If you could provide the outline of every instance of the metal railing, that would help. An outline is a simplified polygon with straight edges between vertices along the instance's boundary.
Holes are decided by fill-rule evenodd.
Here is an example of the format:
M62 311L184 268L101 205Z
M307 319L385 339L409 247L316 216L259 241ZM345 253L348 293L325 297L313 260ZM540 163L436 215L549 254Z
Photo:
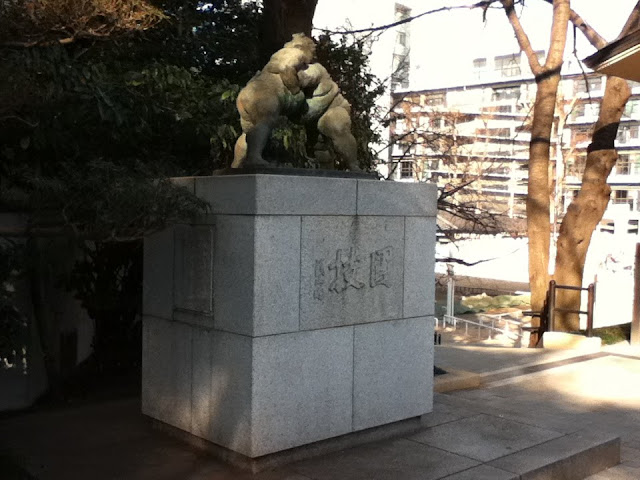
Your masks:
M487 318L486 324L482 317L476 320L460 318L450 315L444 315L442 320L444 329L449 324L455 329L457 329L457 323L460 322L464 323L465 329L465 336L469 336L469 325L476 326L478 330L478 335L480 338L480 331L483 329L489 330L489 338L492 338L492 334L495 332L505 335L508 339L516 340L522 337L522 323L516 320L508 319L503 317L510 315L508 313L491 315L489 314L481 314L481 316ZM496 322L502 322L506 325L502 328L496 326ZM516 325L517 331L511 330L509 327L510 324ZM439 325L436 317L436 328Z
M595 296L595 285L592 283L586 288L564 285L559 285L552 279L549 286L548 309L548 331L555 331L555 312L566 313L587 314L587 330L586 328L587 337L593 337L593 331L594 310ZM555 306L556 300L556 289L579 291L588 291L587 311L571 309L559 308Z

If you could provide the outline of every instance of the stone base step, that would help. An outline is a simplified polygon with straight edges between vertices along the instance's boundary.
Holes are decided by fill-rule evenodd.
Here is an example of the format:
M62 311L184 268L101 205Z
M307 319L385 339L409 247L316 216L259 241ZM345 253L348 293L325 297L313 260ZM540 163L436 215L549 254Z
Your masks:
M513 479L526 480L544 480L549 479L580 480L611 467L620 463L620 438L608 434L589 432L578 432L563 436L490 462L486 465L514 474ZM449 480L460 480L467 477L454 477ZM470 478L482 478L471 476Z
M471 389L482 387L497 387L506 384L522 381L522 377L527 375L536 374L547 370L577 363L596 359L607 356L607 353L600 352L596 352L548 361L538 362L522 365L518 365L488 372L481 373L465 371L448 368L444 369L446 373L434 376L434 391L440 393L450 392L458 390Z

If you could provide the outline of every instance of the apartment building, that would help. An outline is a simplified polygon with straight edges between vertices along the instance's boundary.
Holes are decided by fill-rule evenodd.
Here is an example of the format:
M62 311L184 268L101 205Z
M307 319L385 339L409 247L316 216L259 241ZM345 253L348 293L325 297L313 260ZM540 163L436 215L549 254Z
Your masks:
M516 218L524 216L526 193L528 153L532 115L536 86L525 58L521 53L472 59L465 84L425 90L396 90L392 95L391 139L393 144L389 158L389 169L392 178L402 181L434 181L443 191L458 189L464 201L473 203L478 208ZM589 144L604 90L605 77L574 68L572 73L563 75L559 90L557 109L551 141L551 150L557 219L561 218L574 194L579 189ZM609 179L612 191L610 207L606 216L624 215L638 219L640 192L640 84L632 84L633 95L627 104L616 142L620 157Z

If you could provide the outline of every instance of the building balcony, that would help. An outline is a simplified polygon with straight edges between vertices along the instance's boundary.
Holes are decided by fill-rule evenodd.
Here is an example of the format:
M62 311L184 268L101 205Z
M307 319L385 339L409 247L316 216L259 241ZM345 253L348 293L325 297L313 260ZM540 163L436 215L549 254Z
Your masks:
M604 94L604 89L598 89L596 90L591 90L588 92L581 92L575 93L575 96L579 99L595 99L602 98Z
M526 192L516 190L512 191L507 189L491 188L483 188L478 190L478 194L490 194L496 196L509 196L513 195L518 197L522 197L526 196Z
M567 121L567 125L588 124L594 124L598 121L598 116L596 115L583 115L585 116L580 116L573 118L570 117Z
M634 147L639 148L640 148L640 138L629 138L622 140L616 139L615 144L616 148Z
M640 171L633 169L636 171L631 171L627 173L612 171L607 180L607 183L611 184L624 185L638 185L640 188Z

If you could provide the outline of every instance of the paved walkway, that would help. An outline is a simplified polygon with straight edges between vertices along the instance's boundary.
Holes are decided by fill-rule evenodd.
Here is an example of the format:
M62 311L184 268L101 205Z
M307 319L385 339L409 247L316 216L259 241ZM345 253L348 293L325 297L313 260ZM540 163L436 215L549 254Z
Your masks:
M502 418L563 432L569 433L584 429L621 436L622 445L620 465L590 477L589 480L640 480L640 348L604 348L610 355L545 370L523 376L516 376L487 383L481 389L460 391L445 395L436 395L437 401L452 406L497 414ZM480 347L475 347L466 352L458 352L460 356L474 358L479 361L465 364L467 370L486 371L478 359ZM455 348L440 349L442 367L447 368L446 358L454 358L453 352ZM560 359L552 353L543 353L541 358L551 361ZM498 367L499 362L494 355L487 363L492 362ZM460 365L460 357L454 359L456 367ZM524 354L522 360L523 365L530 354ZM511 353L504 353L508 358Z
M568 354L534 352L530 350L498 352L495 348L465 346L463 350L437 346L435 363L444 368L456 368L484 373L512 368L513 375L501 375L479 389L435 395L434 412L424 417L422 431L402 438L367 445L296 463L286 468L250 475L216 461L153 429L140 413L139 400L134 398L74 408L9 417L0 420L0 453L5 447L22 460L29 473L39 480L109 479L272 480L446 479L451 480L518 479L523 471L536 471L535 462L547 462L556 458L558 466L576 472L598 455L587 455L568 463L559 461L577 445L601 445L604 439L620 436L622 440L622 463L590 478L594 480L640 479L640 358L627 351L523 375L514 366L524 367L539 361L555 361ZM548 478L566 478L557 473Z
M440 368L460 370L480 374L485 374L515 367L523 368L532 365L536 365L568 359L584 355L583 353L573 350L551 350L482 345L441 345L436 347L435 362Z

